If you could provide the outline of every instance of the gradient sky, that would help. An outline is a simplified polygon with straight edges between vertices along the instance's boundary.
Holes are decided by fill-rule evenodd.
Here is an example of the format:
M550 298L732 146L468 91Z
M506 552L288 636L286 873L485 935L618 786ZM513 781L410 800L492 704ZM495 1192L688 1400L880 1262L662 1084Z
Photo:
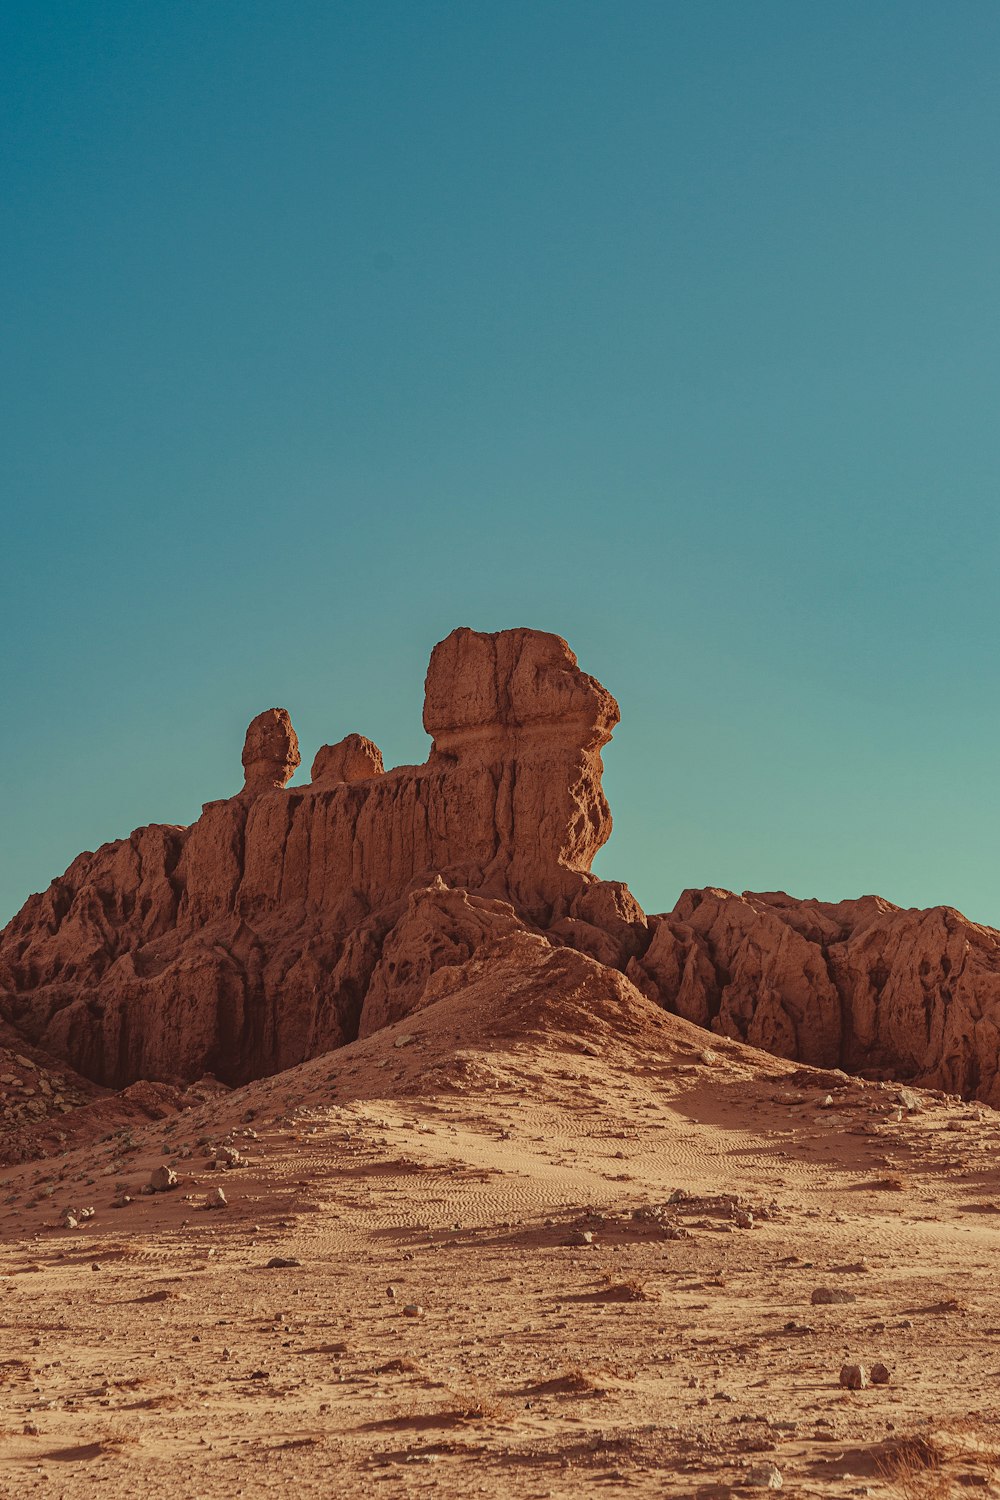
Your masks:
M261 707L288 706L308 765L318 744L357 730L378 741L389 765L425 759L421 688L430 646L456 625L554 629L620 700L623 720L604 759L616 830L596 869L627 881L649 911L669 909L685 885L784 890L833 900L875 891L905 906L945 903L1000 926L997 693L1000 433L1000 6L963 0L780 0L455 0L126 3L11 1L0 10L3 588L0 592L0 922L79 853L150 821L190 823L204 801L238 790L244 727Z

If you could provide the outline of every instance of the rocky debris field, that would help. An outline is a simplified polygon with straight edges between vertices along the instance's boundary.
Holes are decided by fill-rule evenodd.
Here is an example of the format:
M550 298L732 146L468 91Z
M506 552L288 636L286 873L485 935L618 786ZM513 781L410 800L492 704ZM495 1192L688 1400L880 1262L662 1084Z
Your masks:
M547 987L543 999L496 962L413 1018L269 1080L186 1100L169 1115L117 1126L48 1159L6 1168L0 1176L0 1283L4 1324L0 1495L172 1497L433 1495L726 1497L777 1488L789 1496L929 1497L1000 1494L995 1263L1000 1242L1000 1114L955 1098L796 1067L727 1041L705 1048L704 1034L648 1004Z
M7 1047L0 1047L0 1122L4 1123L0 1135L0 1161L6 1145L20 1127L34 1125L58 1115L65 1115L103 1092L74 1074L41 1065L21 1053L13 1052Z

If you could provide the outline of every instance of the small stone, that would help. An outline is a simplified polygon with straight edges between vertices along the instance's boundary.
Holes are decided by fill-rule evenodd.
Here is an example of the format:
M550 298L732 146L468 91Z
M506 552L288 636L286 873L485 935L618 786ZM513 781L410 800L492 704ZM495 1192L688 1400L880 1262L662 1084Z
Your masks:
M826 1094L819 1102L819 1107L825 1109L831 1108L834 1104L834 1100L832 1094Z
M578 1230L571 1233L565 1242L566 1246L572 1246L579 1247L592 1245L594 1242L594 1236L592 1232L588 1230Z
M717 1060L717 1055L713 1050L706 1048L700 1052L699 1057L700 1062L707 1066L713 1065Z
M737 1228L750 1229L754 1226L754 1216L749 1210L743 1209L736 1209L733 1216L733 1221Z
M166 1165L161 1165L151 1172L148 1186L154 1192L165 1192L177 1187L178 1180L176 1172Z
M811 1303L815 1305L826 1304L843 1304L854 1303L857 1299L855 1294L845 1289L824 1287L816 1287L811 1294Z
M762 1463L751 1466L744 1483L751 1488L780 1489L783 1485L783 1478L779 1469L773 1463Z
M208 1195L206 1202L206 1207L210 1209L223 1208L227 1206L228 1201L225 1194L221 1188L215 1188L212 1193Z
M872 1367L870 1373L870 1377L872 1384L888 1384L891 1378L890 1372L883 1362L877 1362Z
M839 1384L849 1389L856 1390L865 1388L870 1384L869 1370L861 1364L846 1364L841 1367L839 1378Z
M78 1219L73 1215L68 1213L64 1216L63 1223L65 1228L70 1229L76 1229L78 1226Z
M419 1304L412 1303L404 1305L403 1310L404 1316L412 1318L422 1318L424 1315L424 1307Z
M291 1268L301 1266L301 1262L298 1258L290 1257L274 1256L270 1258L266 1264L266 1268Z

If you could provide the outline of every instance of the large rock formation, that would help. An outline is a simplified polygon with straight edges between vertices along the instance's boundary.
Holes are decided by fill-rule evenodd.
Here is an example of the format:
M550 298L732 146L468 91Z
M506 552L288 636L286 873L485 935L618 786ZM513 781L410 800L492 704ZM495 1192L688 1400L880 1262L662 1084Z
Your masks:
M944 908L907 912L875 897L833 904L713 890L686 892L672 913L647 918L624 885L596 880L589 867L612 827L601 785L601 751L619 717L616 703L558 637L522 629L485 635L462 628L435 647L427 674L424 722L433 744L426 764L385 771L377 746L356 733L318 751L308 786L286 786L301 757L287 712L270 708L250 723L243 755L245 787L230 799L209 803L191 828L153 825L77 859L42 895L32 897L0 936L0 1017L22 1038L100 1084L120 1087L141 1078L183 1082L210 1072L231 1083L280 1069L385 1025L428 1003L462 965L526 934L550 948L576 948L608 970L623 972L654 1001L713 1031L810 1063L895 1076L1000 1103L1000 935Z
M786 1057L875 1076L890 1076L1000 1103L1000 932L970 922L952 908L902 909L874 895L835 904L794 899L783 893L745 894L711 889L685 892L671 914L650 919L651 940L644 954L630 962L626 971L645 992L696 1023Z
M600 753L619 717L616 703L557 636L521 629L486 635L461 628L434 649L427 676L424 722L434 741L427 764L383 772L378 748L358 734L318 752L311 785L285 789L299 759L297 739L284 709L270 709L251 722L243 754L245 788L231 799L208 804L191 828L151 826L78 859L44 894L31 898L0 937L0 1011L27 1036L101 1083L119 1086L141 1077L191 1079L209 1070L232 1082L280 1068L355 1037L387 935L408 912L408 894L439 881L508 905L522 924L580 923L585 934L592 917L590 862L611 831ZM381 964L372 1014L392 1009ZM467 924L472 906L461 898L443 926ZM603 901L629 903L611 887Z

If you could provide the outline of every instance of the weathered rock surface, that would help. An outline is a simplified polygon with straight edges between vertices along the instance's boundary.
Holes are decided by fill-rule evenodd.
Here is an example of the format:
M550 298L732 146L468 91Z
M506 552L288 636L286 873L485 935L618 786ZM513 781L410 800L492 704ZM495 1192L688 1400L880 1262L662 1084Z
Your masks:
M23 1034L100 1083L117 1087L141 1077L189 1081L209 1070L230 1083L285 1067L357 1036L366 996L377 970L366 1026L417 998L412 966L427 975L449 951L469 955L478 937L456 935L455 914L446 901L439 911L443 934L437 947L426 930L394 1001L390 963L401 963L401 935L382 963L383 944L398 922L417 939L407 897L436 879L472 894L458 899L461 929L482 900L478 931L518 920L543 927L562 918L591 922L589 863L611 831L610 813L601 788L601 751L619 717L616 703L556 636L524 629L485 635L461 628L436 647L427 673L424 723L434 740L427 764L383 772L378 748L358 734L318 752L312 784L285 789L300 760L297 739L285 710L269 709L251 722L243 754L245 788L232 798L208 804L191 828L151 826L78 859L41 895L32 897L0 937L0 1012ZM645 920L621 886L603 899L623 933ZM502 922L489 903L507 903ZM619 958L614 938L605 956Z
M372 741L358 734L352 734L334 745L321 747L314 758L311 769L311 780L314 785L321 783L334 784L368 779L385 772L381 752Z
M601 786L601 751L619 717L616 703L558 637L525 629L485 635L460 628L434 649L426 680L424 724L433 741L426 764L385 770L377 745L356 733L318 751L307 786L287 787L301 757L288 713L271 708L251 722L243 752L244 788L231 798L209 803L190 828L152 825L78 858L43 894L31 897L0 937L0 1042L42 1049L95 1083L119 1088L141 1078L187 1083L209 1072L229 1084L285 1068L405 1017L446 993L456 970L518 936L549 948L576 948L609 971L624 972L647 997L704 1028L807 1063L903 1079L1000 1103L1000 933L968 922L954 910L906 911L874 896L832 904L775 894L686 891L672 912L647 918L624 885L590 875L591 860L611 832L610 814Z
M836 904L794 899L783 893L734 893L711 889L685 892L671 914L649 919L653 934L646 952L629 963L626 971L645 992L696 1023L784 1056L819 1066L894 1077L1000 1104L1000 932L971 923L950 907L907 911L873 895Z
M301 762L298 740L286 709L274 708L263 712L254 718L248 728L242 755L245 777L244 791L252 793L285 787Z

